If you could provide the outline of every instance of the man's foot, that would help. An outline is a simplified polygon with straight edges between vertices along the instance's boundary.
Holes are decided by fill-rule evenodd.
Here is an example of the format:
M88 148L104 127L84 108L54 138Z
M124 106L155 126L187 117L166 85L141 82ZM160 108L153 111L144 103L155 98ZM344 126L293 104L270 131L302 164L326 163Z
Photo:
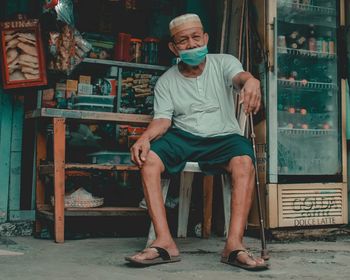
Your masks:
M139 253L135 255L124 258L128 261L133 264L146 265L146 266L151 265L164 263L175 262L180 261L179 252L174 241L171 241L167 246L164 242L160 242L156 240L151 246L145 249Z
M266 269L269 267L266 263L262 258L253 256L250 252L241 245L241 246L235 248L235 247L228 246L228 244L227 243L223 251L221 261L228 264L240 267L245 269L252 270L259 270Z

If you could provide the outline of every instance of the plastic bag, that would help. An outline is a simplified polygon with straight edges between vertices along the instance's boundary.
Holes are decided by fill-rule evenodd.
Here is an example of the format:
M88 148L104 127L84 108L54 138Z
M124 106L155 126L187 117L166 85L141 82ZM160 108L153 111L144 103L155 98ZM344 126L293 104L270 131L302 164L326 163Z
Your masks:
M55 7L56 12L57 14L57 18L62 21L72 26L74 26L73 4L72 1L73 0L59 0L58 4Z
M66 24L61 28L60 32L50 32L49 37L49 51L51 55L51 60L49 64L49 69L65 73L67 75L71 74L71 73L80 62L85 58L92 47L87 41L83 39L79 31L73 27L67 24Z
M53 8L55 9L57 15L55 15L56 28L48 29L48 44L49 62L48 69L64 73L69 76L76 67L87 55L91 51L92 47L90 43L83 39L79 31L74 28L73 4L72 0L46 0L45 3L44 8L49 9L47 14L54 13Z

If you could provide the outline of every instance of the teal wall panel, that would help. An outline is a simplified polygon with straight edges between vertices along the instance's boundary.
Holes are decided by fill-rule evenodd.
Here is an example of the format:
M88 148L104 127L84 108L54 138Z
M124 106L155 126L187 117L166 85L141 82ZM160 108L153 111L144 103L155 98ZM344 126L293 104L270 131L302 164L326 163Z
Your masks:
M10 173L9 196L9 204L8 208L10 211L15 210L20 210L20 202L21 180L21 169L22 147L22 143L24 112L23 103L19 98L14 98L12 123L12 127L10 165Z
M10 178L9 191L9 195L8 200L9 198L9 203L8 207L9 211L16 210L20 210L20 198L21 180L20 182L21 176L21 157L22 153L20 152L11 152L10 161Z
M22 158L22 140L24 116L23 102L15 97L16 90L11 90L8 94L4 94L0 82L0 223L12 220L33 220L33 211L26 211L21 209L21 178L22 166L21 162ZM38 18L41 13L42 0L0 0L0 20L13 19L18 13L25 14L30 18Z
M1 116L0 131L1 131L0 138L0 223L7 221L8 203L9 184L10 164L10 149L11 145L12 125L12 95L3 94L0 88L0 112Z

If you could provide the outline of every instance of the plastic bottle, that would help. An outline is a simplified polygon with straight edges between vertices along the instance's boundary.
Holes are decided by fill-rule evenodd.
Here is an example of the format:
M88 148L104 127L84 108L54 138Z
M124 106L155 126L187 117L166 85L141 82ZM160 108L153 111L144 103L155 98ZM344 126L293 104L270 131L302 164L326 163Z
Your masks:
M328 47L328 53L331 54L335 54L335 44L332 32L330 31L327 32L327 37L326 39Z
M316 40L316 50L318 53L322 53L323 51L323 46L325 42L325 41L323 37L318 37Z
M308 49L311 51L317 51L316 42L314 26L315 25L311 24L309 25L308 42Z

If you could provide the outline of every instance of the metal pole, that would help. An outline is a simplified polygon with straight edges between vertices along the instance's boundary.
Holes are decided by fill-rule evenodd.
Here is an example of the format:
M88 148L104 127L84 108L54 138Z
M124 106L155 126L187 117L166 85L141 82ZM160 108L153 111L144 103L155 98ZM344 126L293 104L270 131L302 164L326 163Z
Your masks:
M264 260L268 260L269 258L268 250L267 249L266 244L265 231L264 220L262 212L260 193L260 187L258 175L257 161L257 157L255 141L255 134L254 130L253 117L251 112L249 115L250 128L251 132L251 136L255 160L254 161L255 176L256 178L255 183L258 208L258 212L260 228L261 245L262 247L261 252L261 256Z

